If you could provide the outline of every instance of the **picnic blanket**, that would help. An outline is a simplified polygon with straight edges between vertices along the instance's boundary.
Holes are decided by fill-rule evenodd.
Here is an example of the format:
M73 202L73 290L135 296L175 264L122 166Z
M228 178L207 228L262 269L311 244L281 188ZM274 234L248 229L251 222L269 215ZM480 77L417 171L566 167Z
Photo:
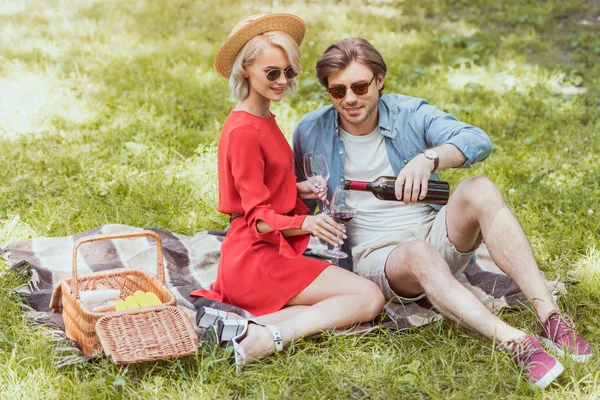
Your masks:
M52 312L50 304L57 309L60 296L51 296L59 281L72 276L72 254L74 242L84 236L101 234L134 232L144 229L125 225L110 224L71 236L47 238L43 237L7 244L0 252L8 261L12 272L30 277L27 282L14 290L23 297L27 315L31 321L53 327L52 335L57 340L64 340L64 325L61 314ZM221 246L225 233L221 231L203 231L191 236L181 235L161 229L145 228L156 232L162 239L166 284L176 297L178 306L194 320L195 308L189 296L190 292L198 288L208 288L216 278ZM156 252L154 240L148 237L142 237L86 243L81 246L78 255L78 275L117 268L137 268L156 273ZM513 281L494 264L484 245L477 252L477 262L471 262L457 279L472 292L493 312L503 308L522 304L525 298ZM386 305L381 317L369 323L364 323L342 333L362 332L377 327L401 329L428 324L442 318L427 300L423 299L418 302L404 305L390 302ZM236 307L204 299L204 305L250 317L248 313ZM566 292L565 285L558 281L547 281L548 290L555 296ZM313 237L307 251L308 256L322 244Z

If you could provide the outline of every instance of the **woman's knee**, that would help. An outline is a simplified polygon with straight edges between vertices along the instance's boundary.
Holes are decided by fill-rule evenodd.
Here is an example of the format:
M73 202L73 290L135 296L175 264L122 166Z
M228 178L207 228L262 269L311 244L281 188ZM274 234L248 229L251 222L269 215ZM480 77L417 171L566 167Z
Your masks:
M373 282L365 278L361 278L361 283L359 288L359 292L363 300L361 307L361 311L365 313L365 320L369 320L374 319L382 310L385 302L385 298L379 287Z

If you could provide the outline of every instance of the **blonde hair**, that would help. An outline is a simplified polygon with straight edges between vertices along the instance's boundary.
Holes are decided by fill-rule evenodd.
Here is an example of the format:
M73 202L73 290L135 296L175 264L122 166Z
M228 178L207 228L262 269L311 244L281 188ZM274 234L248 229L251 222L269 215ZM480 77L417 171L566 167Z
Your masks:
M285 33L280 31L270 31L258 35L249 40L243 47L237 55L233 64L232 71L229 80L229 85L232 97L239 101L243 100L249 96L249 86L248 79L244 77L244 67L251 65L260 57L263 48L268 45L279 47L284 51L289 61L291 69L298 74L302 73L300 62L300 53L299 48L296 42L292 37ZM289 89L291 93L295 93L297 88L297 83L295 78L287 81L286 89Z

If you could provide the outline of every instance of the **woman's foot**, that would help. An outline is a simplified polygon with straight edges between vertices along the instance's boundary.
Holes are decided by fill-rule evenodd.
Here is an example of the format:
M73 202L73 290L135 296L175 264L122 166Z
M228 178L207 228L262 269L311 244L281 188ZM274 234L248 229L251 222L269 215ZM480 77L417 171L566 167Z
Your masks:
M241 373L243 369L244 365L265 357L270 354L275 350L279 352L283 350L283 338L277 326L273 325L265 325L260 323L255 320L247 320L240 323L243 325L243 331L231 340L229 346L233 347L233 360L236 366L236 372Z
M247 332L246 336L240 343L246 355L246 364L248 364L272 354L276 349L272 332L267 326L263 326L250 323ZM241 362L240 355L238 355L238 363Z

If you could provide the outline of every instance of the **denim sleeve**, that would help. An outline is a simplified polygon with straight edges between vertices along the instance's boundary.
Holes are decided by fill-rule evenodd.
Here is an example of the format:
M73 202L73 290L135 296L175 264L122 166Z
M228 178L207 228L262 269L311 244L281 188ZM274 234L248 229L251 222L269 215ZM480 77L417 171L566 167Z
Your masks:
M301 139L300 140L301 134L299 125L296 125L293 132L292 143L293 150L294 156L294 170L297 182L302 182L306 179L303 167L303 155Z
M468 167L472 164L483 160L488 157L492 150L492 145L488 136L483 130L463 122L459 121L454 117L423 101L416 109L416 116L417 121L422 121L425 134L425 139L429 147L434 147L449 143L454 145L466 156L466 161L460 166L461 168Z
M294 157L294 170L297 182L301 182L306 180L303 164L304 153L302 144L302 129L299 124L295 126L293 133L292 142ZM305 205L309 207L309 214L314 214L317 206L316 200L312 199L308 200L302 200Z

